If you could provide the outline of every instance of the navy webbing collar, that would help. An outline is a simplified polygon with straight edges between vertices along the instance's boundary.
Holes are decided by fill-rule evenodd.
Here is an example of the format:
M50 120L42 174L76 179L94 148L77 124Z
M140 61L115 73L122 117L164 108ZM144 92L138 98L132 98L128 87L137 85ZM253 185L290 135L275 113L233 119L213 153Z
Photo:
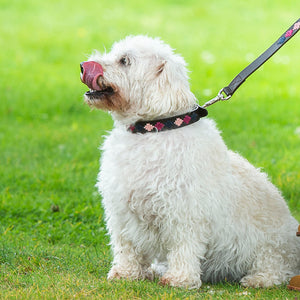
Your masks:
M142 134L150 132L159 132L174 129L181 128L196 122L201 118L207 116L208 113L207 110L199 106L196 109L190 112L168 118L158 119L160 120L144 121L139 121L131 125L128 129L130 131L133 133L142 133Z

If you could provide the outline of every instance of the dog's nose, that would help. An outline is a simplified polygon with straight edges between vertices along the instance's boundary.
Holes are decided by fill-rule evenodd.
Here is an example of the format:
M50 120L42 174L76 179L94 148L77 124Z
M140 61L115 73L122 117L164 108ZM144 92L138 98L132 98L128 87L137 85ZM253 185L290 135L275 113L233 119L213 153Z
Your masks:
M103 75L103 70L102 65L94 61L88 61L86 62L82 62L80 63L81 75L81 81L85 84L91 89L96 90L101 90L100 86L98 84L98 78Z
M84 70L83 66L84 62L81 62L80 64L81 74L85 73L84 72Z

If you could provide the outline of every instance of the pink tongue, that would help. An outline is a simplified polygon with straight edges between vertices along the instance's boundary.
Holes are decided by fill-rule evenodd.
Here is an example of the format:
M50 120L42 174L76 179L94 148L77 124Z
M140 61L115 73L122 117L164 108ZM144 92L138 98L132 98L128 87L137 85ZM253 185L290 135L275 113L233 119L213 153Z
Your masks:
M99 76L103 76L103 70L102 66L98 63L94 61L87 61L82 64L83 72L81 77L81 81L89 87L90 89L95 90L101 90L97 82L99 77Z

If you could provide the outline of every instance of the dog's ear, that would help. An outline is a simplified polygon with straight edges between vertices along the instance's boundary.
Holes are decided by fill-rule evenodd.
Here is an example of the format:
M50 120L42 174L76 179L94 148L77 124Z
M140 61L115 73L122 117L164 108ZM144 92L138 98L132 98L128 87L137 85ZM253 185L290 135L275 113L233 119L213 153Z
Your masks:
M157 76L161 74L163 71L165 67L166 62L164 59L159 66L158 66L156 74Z
M178 111L184 108L188 109L192 107L196 102L196 98L190 90L188 79L188 72L186 68L186 64L182 57L178 55L172 55L167 59L163 58L157 63L155 71L156 78L155 79L155 88L151 89L151 95L147 96L148 99L153 98L152 106L155 101L157 109L159 105L160 110L161 111L157 113L163 114L169 112L170 110L174 111ZM157 104L156 99L160 99ZM153 90L156 92L154 94Z

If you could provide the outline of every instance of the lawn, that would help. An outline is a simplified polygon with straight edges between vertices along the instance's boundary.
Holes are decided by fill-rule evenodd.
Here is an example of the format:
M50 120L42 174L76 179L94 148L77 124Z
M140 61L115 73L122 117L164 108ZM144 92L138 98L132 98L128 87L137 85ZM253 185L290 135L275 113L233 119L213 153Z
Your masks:
M113 42L129 34L145 34L159 36L184 56L189 65L191 88L202 105L232 80L234 76L275 41L289 26L299 18L300 2L288 0L284 1L262 0L245 1L235 0L159 0L150 1L128 0L93 1L49 0L0 0L0 172L0 299L248 299L295 299L300 293L288 291L285 286L268 289L244 289L237 284L225 283L217 285L204 284L200 290L192 291L159 286L156 282L107 282L106 277L111 261L100 198L94 187L99 166L99 145L107 131L113 126L108 114L94 110L83 104L82 95L86 89L79 79L79 64L95 49L109 49ZM300 58L299 54L300 34L298 34L240 88L229 102L216 104L208 109L210 118L215 119L228 146L244 156L257 167L263 168L283 193L294 216L300 221L300 90L299 81Z

